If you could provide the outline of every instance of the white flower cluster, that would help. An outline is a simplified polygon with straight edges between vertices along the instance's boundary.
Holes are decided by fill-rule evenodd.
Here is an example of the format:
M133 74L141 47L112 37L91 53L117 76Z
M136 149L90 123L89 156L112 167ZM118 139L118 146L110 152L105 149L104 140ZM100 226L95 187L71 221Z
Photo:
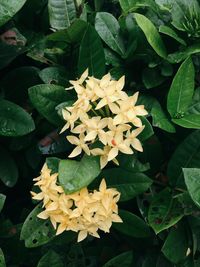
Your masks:
M141 119L137 116L143 116L148 114L143 105L136 106L139 92L136 92L133 96L129 96L122 90L125 82L125 77L123 76L118 80L112 80L109 73L103 76L101 80L88 76L88 70L86 70L78 80L69 82L73 85L67 90L74 88L77 94L77 100L73 105L62 110L63 117L66 123L61 132L70 129L70 132L75 135L71 135L67 136L68 141L76 147L68 157L75 157L83 151L87 154L90 155L100 156L100 160L101 168L104 168L109 161L114 161L117 165L118 162L116 158L119 152L127 154L132 154L134 153L133 149L142 152L143 150L142 146L137 136L141 133L144 128L142 124ZM95 143L98 145L94 148L90 145Z

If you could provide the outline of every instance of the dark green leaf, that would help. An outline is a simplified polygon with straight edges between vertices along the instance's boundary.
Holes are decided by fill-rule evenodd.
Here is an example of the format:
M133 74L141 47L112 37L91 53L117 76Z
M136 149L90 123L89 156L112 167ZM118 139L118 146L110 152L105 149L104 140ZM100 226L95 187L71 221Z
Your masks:
M87 26L87 23L84 21L80 19L76 19L71 25L69 28L55 32L47 36L47 40L52 41L58 42L75 43L80 42Z
M34 209L28 216L25 221L22 228L21 233L20 239L25 241L25 246L29 248L36 247L44 244L47 243L54 238L55 234L55 230L49 220L43 220L38 218L37 215L38 214L43 211L42 210L42 204L38 204Z
M0 178L3 183L7 186L9 187L13 187L16 183L18 178L18 170L17 166L15 162L8 152L9 151L7 151L1 147L0 148Z
M176 52L168 55L167 59L170 63L174 64L175 63L179 63L184 60L188 57L192 55L200 52L200 47L199 43L192 45L187 47L185 50Z
M64 267L64 263L62 262L61 257L57 253L52 250L49 251L42 257L38 263L37 267L45 267L49 266L56 267Z
M134 16L138 25L144 33L146 37L148 42L159 56L163 58L166 58L167 55L165 46L160 35L159 35L158 31L155 26L148 18L143 15L136 13L134 13Z
M155 11L157 10L157 6L154 1L150 0L142 0L144 1L136 0L119 0L121 8L122 8L125 13L130 12L136 11L138 8L142 8L147 7L151 8Z
M151 234L150 228L147 225L142 219L130 212L125 210L120 210L119 213L119 215L123 221L123 223L114 223L113 226L116 229L120 232L126 235L136 238L146 238L152 235Z
M148 178L145 174L141 173L134 173L124 170L120 168L114 168L110 169L107 169L102 171L101 175L100 175L102 178L105 177L108 187L115 188L121 193L120 200L121 201L126 201L131 199L144 192L151 186L152 182L152 180Z
M200 129L200 114L189 114L191 115L187 115L182 118L178 119L172 119L172 121L176 124L185 128L196 129Z
M20 136L25 135L29 133L35 129L34 121L33 120L31 116L23 109L19 106L9 101L5 100L0 100L0 135L7 136Z
M189 57L182 63L172 82L168 95L167 104L167 108L172 118L176 118L180 115L183 115L192 101L192 97L194 92L194 77L195 73L193 63L190 57Z
M0 247L0 267L6 267L6 265L4 255L2 250Z
M105 57L103 48L100 37L99 36L93 27L92 27L89 23L85 32L82 40L80 46L79 54L78 67L78 71L80 75L88 68L89 68L89 74L97 78L101 78L105 73Z
M104 263L103 267L122 267L123 264L123 267L131 267L132 265L133 258L133 254L132 251L127 251L129 252L125 252L119 255L118 255L110 260L105 264Z
M71 23L76 17L76 11L75 4L73 0L48 0L48 4L49 18L51 27L57 30L60 30L68 28L71 24Z
M26 0L1 0L0 5L0 26L2 26L4 24L14 16L22 7L25 4Z
M39 75L43 82L49 84L55 84L63 86L66 86L68 82L68 78L67 80L68 75L67 71L63 68L59 67L49 67L47 68L46 68L41 71L40 71Z
M170 261L174 263L177 263L186 258L186 255L189 244L188 243L187 234L183 225L181 224L177 224L179 225L175 228L172 228L166 239L164 244L162 248L162 251L166 258Z
M157 234L164 230L169 228L178 222L184 215L182 212L182 208L177 200L172 198L172 194L170 192L168 188L167 188L162 191L154 196L150 205L148 215L148 220L151 227L152 227L156 234Z
M80 162L73 160L61 160L59 164L59 180L60 184L63 188L66 194L69 194L78 191L82 188L87 186L98 176L100 172L99 159L98 157L88 156L85 155Z
M51 169L51 173L58 173L58 171L60 159L55 157L50 157L46 158L46 163L49 169Z
M154 133L153 129L150 123L147 118L143 117L139 118L141 119L142 123L145 127L144 129L139 136L139 139L142 141L144 141L150 138Z
M192 102L188 109L186 113L188 114L186 115L191 114L200 114L200 88L197 88L194 93Z
M200 130L196 130L198 131L195 131L186 138L176 149L170 160L168 165L167 174L169 178L170 183L174 186L178 184L180 185L184 183L182 172L182 168L200 168L200 160L199 162L200 154L200 142L199 144L200 136Z
M200 207L200 169L194 168L183 168L183 172L186 185L189 193L192 199L197 206Z
M141 163L136 156L137 155L132 155L120 154L118 157L119 164L120 168L124 169L131 172L132 173L144 172L148 170L149 170L150 166L149 163Z
M2 194L0 194L0 213L3 208L5 202L6 196Z
M159 102L155 101L152 107L151 112L152 118L153 120L152 125L159 128L171 133L175 133L176 131L175 127L174 126L169 119L167 115L163 110Z
M95 21L95 28L99 35L102 39L110 48L116 52L121 55L124 55L125 51L125 49L122 37L120 33L120 27L118 22L114 16L109 13L104 12L100 12L98 13L97 13Z
M159 28L159 32L167 35L171 37L181 44L185 46L186 46L186 42L181 38L179 37L175 31L171 28L167 26L163 25L162 24Z
M55 107L59 104L64 101L71 100L71 95L67 92L66 91L64 87L56 85L50 84L40 84L42 85L37 85L30 88L29 89L29 96L31 101L33 105L38 111L40 113L49 121L53 124L56 125L61 125L63 121L62 120L58 115L55 109Z

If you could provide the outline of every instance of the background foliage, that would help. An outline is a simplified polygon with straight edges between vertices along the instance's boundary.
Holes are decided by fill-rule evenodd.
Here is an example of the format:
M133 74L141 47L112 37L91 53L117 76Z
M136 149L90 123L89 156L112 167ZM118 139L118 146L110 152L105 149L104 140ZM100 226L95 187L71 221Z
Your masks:
M200 219L199 215L200 201L200 73L200 2L196 0L97 0L92 1L56 0L1 0L0 5L0 177L0 211L0 267L24 266L31 267L93 266L182 267L200 267ZM69 85L68 81L79 76L89 66L90 75L100 78L109 71L115 80L126 74L126 90L130 95L139 90L140 94L139 102L145 106L150 115L144 122L146 126L141 138L145 152L131 156L119 155L120 167L110 165L100 173L96 169L93 174L79 172L80 188L89 182L83 178L91 180L99 174L90 186L94 187L101 177L106 177L109 185L121 191L120 214L125 223L113 225L110 235L101 235L101 239L88 238L79 244L76 243L76 235L67 232L57 237L50 223L36 218L42 206L31 202L30 192L33 183L32 179L37 176L46 158L49 166L56 168L57 158L65 159L72 149L64 134L58 135L64 123L61 116L61 108L74 100L76 95L63 89ZM96 164L88 162L86 157L85 164Z

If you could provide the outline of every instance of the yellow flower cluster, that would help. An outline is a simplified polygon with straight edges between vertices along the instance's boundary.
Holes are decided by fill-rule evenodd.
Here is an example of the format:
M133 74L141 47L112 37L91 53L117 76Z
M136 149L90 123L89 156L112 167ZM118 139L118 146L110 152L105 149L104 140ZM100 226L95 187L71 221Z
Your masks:
M45 163L39 177L33 180L36 181L35 186L39 186L41 192L39 193L31 192L33 200L42 200L43 202L44 211L38 214L38 217L42 219L48 219L48 217L57 231L56 234L60 234L64 231L70 230L78 233L78 243L84 239L89 235L99 238L98 230L100 229L106 233L109 232L112 222L122 222L121 218L118 215L118 208L117 203L120 197L120 193L115 189L111 188L107 189L105 180L103 179L100 184L99 191L95 190L89 193L87 188L84 188L77 192L67 195L61 186L57 185L57 173L51 175L51 171Z
M144 109L144 105L135 105L138 98L138 92L131 96L129 96L122 90L125 82L125 77L123 76L118 80L112 80L109 73L104 76L101 80L88 76L88 70L86 70L78 80L69 82L73 85L69 89L74 88L77 94L78 99L73 105L62 110L63 118L67 122L61 131L62 132L69 128L72 134L76 134L67 136L68 141L76 147L68 157L75 157L83 151L87 154L90 155L100 156L100 160L101 168L104 168L108 162L112 160L117 164L118 163L116 158L119 152L127 154L133 154L133 149L142 152L143 150L142 146L137 136L141 133L144 128L142 124L141 119L137 116L142 116L147 115L147 111ZM101 145L96 148L90 149L89 146L97 141L100 141Z

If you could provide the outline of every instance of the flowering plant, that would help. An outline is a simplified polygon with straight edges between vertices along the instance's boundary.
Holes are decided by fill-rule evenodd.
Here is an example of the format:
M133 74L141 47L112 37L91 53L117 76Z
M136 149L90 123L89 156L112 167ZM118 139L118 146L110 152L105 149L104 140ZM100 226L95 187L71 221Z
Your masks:
M75 157L83 151L89 155L99 155L101 168L104 168L110 160L118 164L118 162L116 158L119 152L127 154L134 154L133 149L141 152L143 151L142 146L137 136L141 133L144 128L142 124L141 119L137 116L143 116L148 114L143 105L135 105L138 98L138 92L132 96L128 96L126 92L122 91L125 81L125 77L123 76L117 81L111 79L111 75L109 73L103 76L101 80L88 76L88 68L77 81L69 81L73 86L67 90L74 88L77 94L77 99L72 107L67 107L62 111L63 117L67 121L61 132L62 132L69 128L71 133L77 135L68 135L67 138L70 143L76 146L69 156L70 157ZM100 144L91 149L89 147L99 140Z

